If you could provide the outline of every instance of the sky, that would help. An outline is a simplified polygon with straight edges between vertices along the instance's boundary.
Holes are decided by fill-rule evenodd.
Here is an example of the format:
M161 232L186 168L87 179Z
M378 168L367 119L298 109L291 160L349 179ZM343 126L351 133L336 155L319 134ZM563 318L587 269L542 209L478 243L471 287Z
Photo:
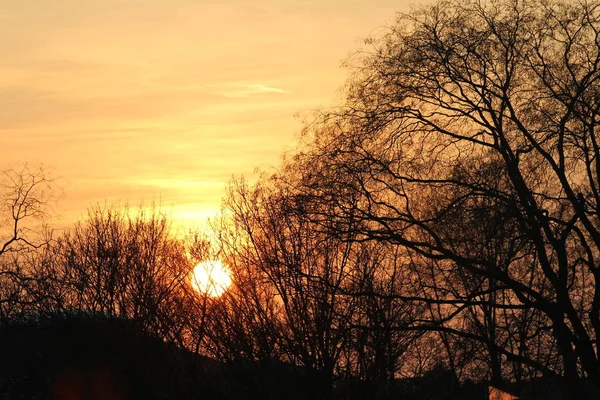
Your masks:
M234 176L254 177L256 169L278 165L282 153L292 151L302 126L300 117L317 108L340 104L340 90L349 72L339 66L349 55L363 47L363 40L394 22L396 11L408 12L411 2L397 0L0 0L0 168L21 163L42 164L55 176L64 193L56 208L62 224L69 224L83 216L90 205L117 202L135 205L156 200L182 225L193 227L218 212L227 182Z

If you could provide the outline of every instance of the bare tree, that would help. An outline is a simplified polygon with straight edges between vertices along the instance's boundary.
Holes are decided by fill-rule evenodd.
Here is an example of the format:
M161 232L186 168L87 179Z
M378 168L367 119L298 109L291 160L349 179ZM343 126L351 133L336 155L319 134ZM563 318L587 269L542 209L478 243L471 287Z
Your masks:
M322 232L307 213L309 205L278 177L267 177L252 187L243 182L234 182L225 203L224 225L219 229L223 255L232 269L235 277L234 288L218 301L224 303L218 314L211 315L211 346L221 351L219 358L242 359L249 363L277 361L301 368L314 392L310 395L330 399L336 386L338 394L344 388L352 390L352 381L372 382L383 387L399 373L404 355L420 333L399 331L397 327L413 316L415 310L398 297L380 295L394 293L405 281L394 254L385 246L355 241L352 231L344 238ZM359 297L353 295L359 291L365 295Z
M20 312L34 300L27 293L27 286L30 281L40 278L32 275L30 267L31 260L40 249L49 243L52 234L47 225L53 214L52 206L60 193L55 182L41 166L36 167L25 164L20 166L10 167L0 171L0 316L5 317Z
M11 167L0 171L0 186L2 190L0 200L1 219L0 228L0 255L7 253L20 251L26 248L38 249L48 242L47 233L44 229L48 219L52 214L52 206L57 197L58 191L55 182L42 167L34 167L26 164L19 167Z
M600 208L598 127L600 111L600 7L597 2L527 1L500 0L491 2L469 1L443 1L398 18L398 22L372 44L373 52L359 54L343 107L323 113L305 132L310 148L289 164L290 175L302 177L290 180L298 192L313 199L315 221L332 231L354 227L359 240L375 240L406 248L420 266L435 262L438 267L431 280L449 271L461 281L436 283L418 302L443 304L443 315L414 324L414 329L440 331L480 343L486 346L493 377L501 375L501 365L525 367L546 375L563 376L577 394L580 376L600 388L600 368L597 344L600 333L600 287L597 282L600 240L598 212ZM562 362L557 365L541 348L557 350ZM535 321L536 326L527 326L526 321ZM546 341L536 348L539 339Z
M167 218L155 205L147 210L143 207L136 213L126 208L96 206L90 209L86 220L76 223L74 227L56 239L39 260L37 274L44 277L45 284L35 289L47 301L39 306L46 310L82 310L132 320L142 328L184 347L188 347L191 313L194 295L191 286L192 257L183 240L174 237Z

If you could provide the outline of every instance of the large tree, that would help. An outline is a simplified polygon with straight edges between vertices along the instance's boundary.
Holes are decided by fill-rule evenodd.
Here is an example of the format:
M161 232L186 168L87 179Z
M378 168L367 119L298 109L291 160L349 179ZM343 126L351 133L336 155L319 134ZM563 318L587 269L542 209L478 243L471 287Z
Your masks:
M494 378L519 375L522 369L562 377L574 387L582 376L600 389L600 365L597 345L600 335L600 148L598 133L600 118L600 5L596 2L503 0L495 1L443 1L399 17L396 24L371 42L372 50L359 54L353 61L355 66L343 107L322 113L306 130L307 150L288 163L288 174L299 195L312 199L314 219L330 231L355 229L358 240L374 240L402 247L406 266L413 269L423 293L413 301L439 305L438 314L426 321L415 321L411 329L434 330L479 342L486 348Z

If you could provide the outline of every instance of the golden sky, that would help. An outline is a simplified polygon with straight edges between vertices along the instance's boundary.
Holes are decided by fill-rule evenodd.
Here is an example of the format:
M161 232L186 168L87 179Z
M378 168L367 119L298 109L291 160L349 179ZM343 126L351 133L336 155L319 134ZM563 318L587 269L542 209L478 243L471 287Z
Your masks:
M91 203L120 200L131 204L158 199L176 217L193 224L218 211L224 187L233 175L251 177L256 167L276 166L283 151L291 150L302 126L295 113L335 104L347 73L339 64L361 46L361 40L394 20L395 11L408 11L409 3L399 0L0 0L0 156L3 166L19 162L43 163L58 177L65 194L56 209L66 223L83 215Z

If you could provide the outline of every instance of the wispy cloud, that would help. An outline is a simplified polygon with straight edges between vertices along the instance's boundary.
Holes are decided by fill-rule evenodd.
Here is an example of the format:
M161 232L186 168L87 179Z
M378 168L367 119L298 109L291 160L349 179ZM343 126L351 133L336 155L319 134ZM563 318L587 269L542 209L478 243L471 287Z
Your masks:
M235 98L243 98L257 95L270 94L278 94L291 93L288 91L280 88L259 84L254 84L250 85L233 85L223 90L218 90L213 93L218 94L226 97Z

